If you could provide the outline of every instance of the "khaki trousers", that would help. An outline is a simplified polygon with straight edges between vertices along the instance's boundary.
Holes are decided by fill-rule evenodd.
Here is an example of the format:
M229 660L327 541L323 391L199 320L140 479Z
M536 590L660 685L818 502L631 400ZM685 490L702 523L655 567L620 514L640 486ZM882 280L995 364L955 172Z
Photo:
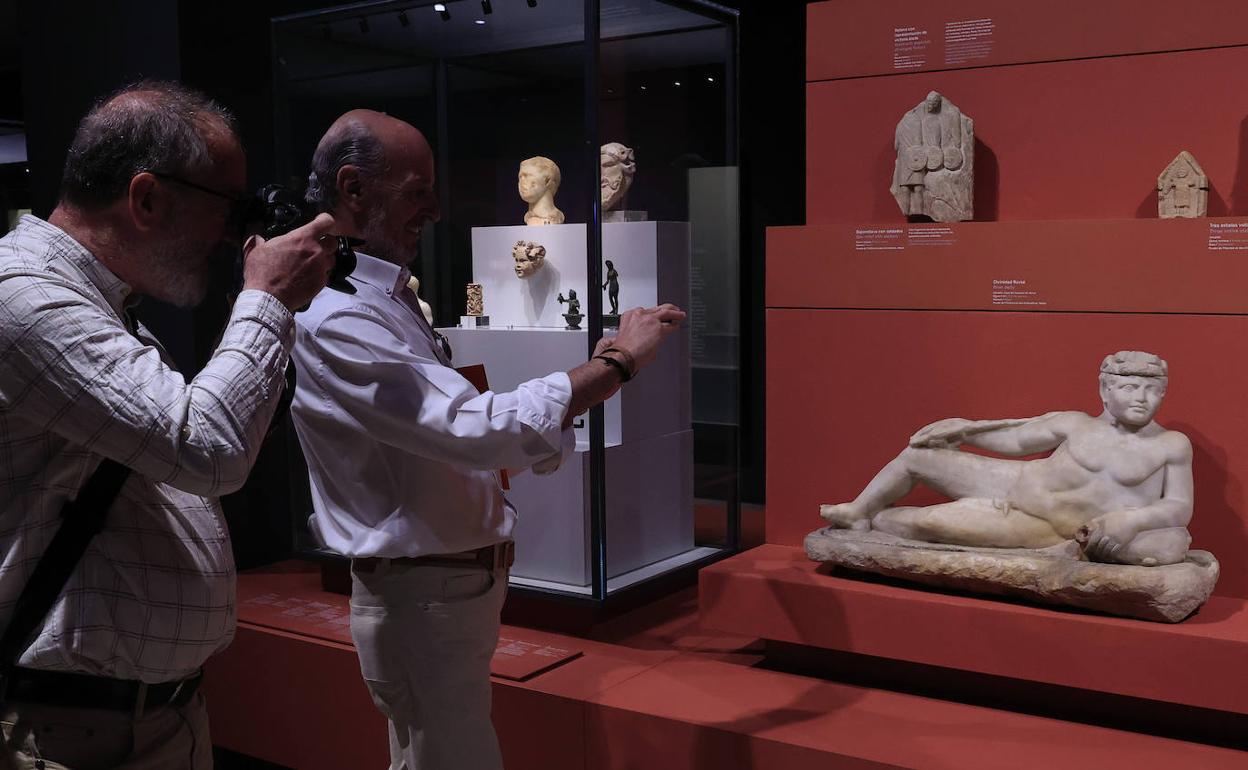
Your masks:
M181 707L168 706L152 709L136 720L130 712L71 708L18 702L8 704L0 721L0 770L211 770L213 761L204 696L198 692Z
M491 719L490 663L499 637L500 614L507 587L507 569L492 571L477 565L458 566L408 565L384 561L371 574L354 568L350 626L365 681L376 707L389 719L391 770L502 770L502 761Z

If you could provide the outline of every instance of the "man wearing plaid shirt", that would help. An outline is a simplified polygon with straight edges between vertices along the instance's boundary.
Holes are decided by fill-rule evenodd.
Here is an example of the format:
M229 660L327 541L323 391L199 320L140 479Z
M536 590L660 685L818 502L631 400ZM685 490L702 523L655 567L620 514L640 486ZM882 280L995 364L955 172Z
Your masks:
M284 237L253 245L244 266L244 284L217 350L198 376L186 380L147 329L130 321L128 310L141 294L189 307L204 298L211 260L238 244L234 226L246 180L244 158L230 115L206 98L173 83L140 83L101 102L82 120L68 154L59 204L47 221L25 215L15 231L0 240L0 628L9 623L15 602L61 522L61 511L106 457L130 470L105 522L17 663L0 717L0 767L208 768L213 760L202 696L195 689L201 663L231 640L234 628L234 566L218 496L240 488L250 470L277 404L294 332L291 309L305 305L323 287L334 256L333 219L325 215Z

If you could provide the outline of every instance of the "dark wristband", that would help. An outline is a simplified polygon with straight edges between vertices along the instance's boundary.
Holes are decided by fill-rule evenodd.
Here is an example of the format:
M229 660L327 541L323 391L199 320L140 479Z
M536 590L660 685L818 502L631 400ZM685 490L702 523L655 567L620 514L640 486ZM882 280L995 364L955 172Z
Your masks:
M629 379L636 375L637 369L636 363L631 353L622 349L612 346L603 349L602 353L615 352L624 360L623 362L629 372Z
M597 360L602 360L609 366L616 369L620 377L621 384L627 382L631 379L631 375L627 367L621 362L608 356L600 354L594 357Z

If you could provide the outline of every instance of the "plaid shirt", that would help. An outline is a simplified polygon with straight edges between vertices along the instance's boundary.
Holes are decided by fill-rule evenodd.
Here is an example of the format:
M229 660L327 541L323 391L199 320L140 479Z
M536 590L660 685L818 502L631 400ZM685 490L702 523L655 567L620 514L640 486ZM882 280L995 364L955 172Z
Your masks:
M220 345L208 365L189 383L174 368L158 342L141 325L131 332L122 321L129 288L66 232L37 218L25 215L16 230L0 240L0 626L7 624L17 598L60 523L62 504L74 497L105 456L133 470L109 512L105 528L93 541L19 664L33 668L75 671L154 683L186 677L231 640L234 629L234 569L228 535L216 495L239 489L249 472L275 408L293 338L293 317L275 297L260 291L241 293Z

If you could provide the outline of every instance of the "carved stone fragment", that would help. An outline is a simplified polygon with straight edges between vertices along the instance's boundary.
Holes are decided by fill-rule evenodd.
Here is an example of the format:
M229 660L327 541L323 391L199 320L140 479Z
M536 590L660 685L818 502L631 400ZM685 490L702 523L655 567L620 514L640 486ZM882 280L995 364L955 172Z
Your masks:
M483 285L476 283L469 283L467 286L467 298L466 307L467 315L472 316L479 316L483 315Z
M957 106L936 91L931 91L924 100L904 115L896 127L894 147L896 154L895 170L890 190L904 215L911 217L926 216L935 221L948 222L973 219L974 137L973 120L962 113Z
M1207 177L1201 167L1190 153L1185 150L1180 152L1158 177L1157 188L1158 196L1159 218L1194 218L1206 216L1209 185Z
M1099 564L1081 560L1079 545L1072 540L1040 550L983 548L919 542L878 531L859 531L825 528L806 535L805 548L809 558L849 569L880 574L947 589L1020 598L1052 605L1066 605L1134 618L1175 623L1186 618L1209 598L1218 579L1219 565L1210 552L1192 549L1178 564L1150 567Z

